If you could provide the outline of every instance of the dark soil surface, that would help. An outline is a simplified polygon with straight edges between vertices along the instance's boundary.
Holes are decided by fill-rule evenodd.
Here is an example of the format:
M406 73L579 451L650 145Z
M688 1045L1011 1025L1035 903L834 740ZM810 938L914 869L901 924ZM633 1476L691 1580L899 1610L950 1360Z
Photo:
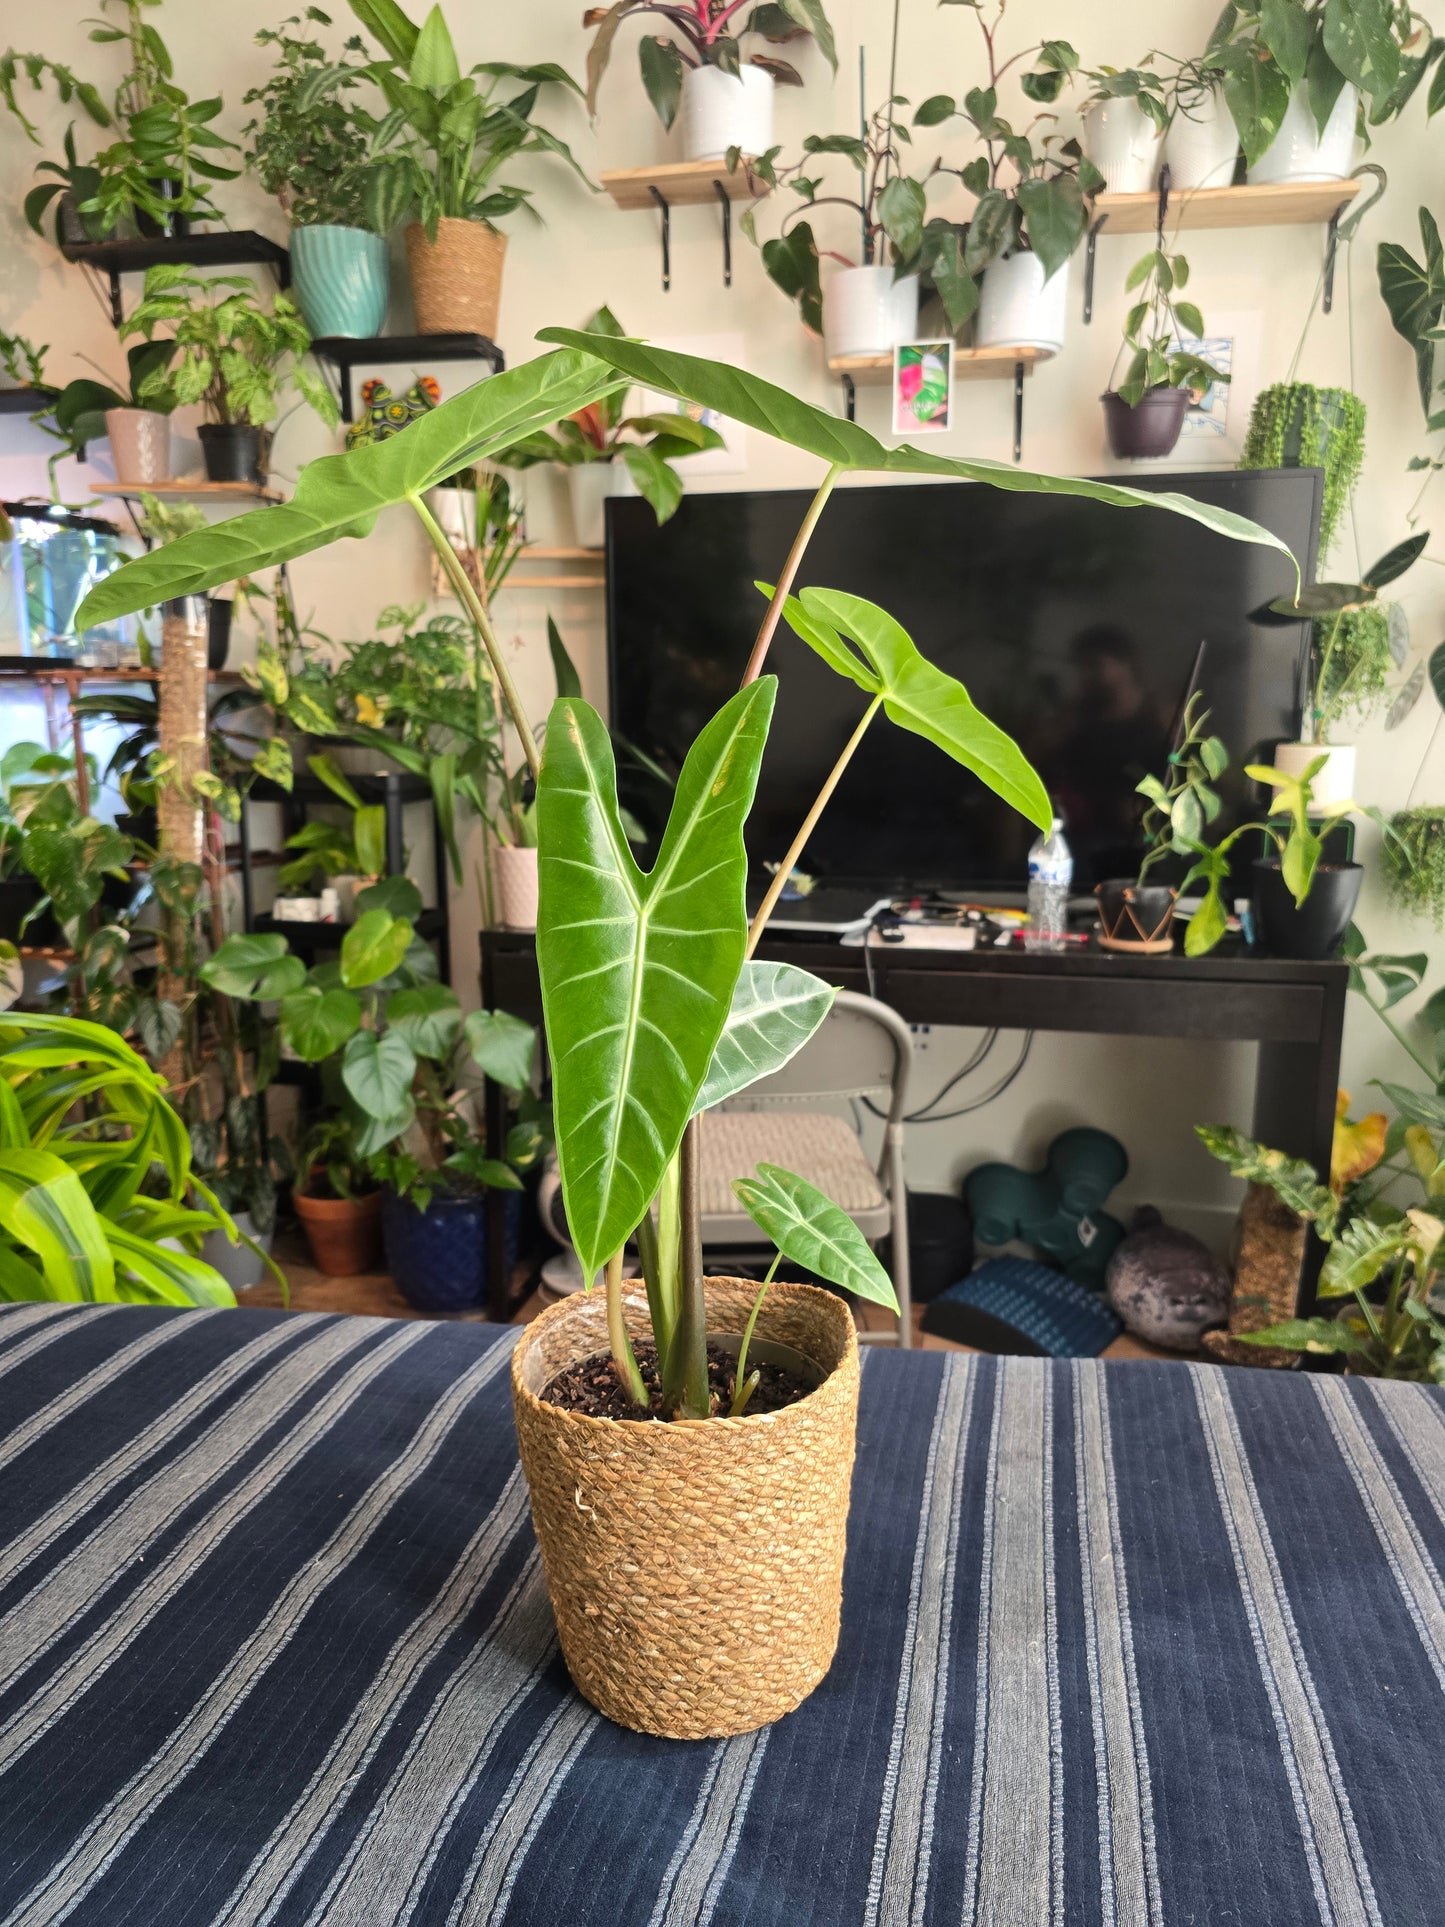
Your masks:
M648 1416L627 1397L609 1353L603 1352L563 1372L546 1387L542 1395L545 1402L586 1416L637 1420ZM746 1407L746 1416L780 1410L804 1398L816 1385L786 1368L749 1359L748 1372L758 1368L762 1376ZM736 1354L709 1341L707 1352L713 1413L725 1415L731 1402L736 1364ZM635 1344L638 1365L649 1396L649 1415L661 1417L661 1393L656 1348L648 1341Z

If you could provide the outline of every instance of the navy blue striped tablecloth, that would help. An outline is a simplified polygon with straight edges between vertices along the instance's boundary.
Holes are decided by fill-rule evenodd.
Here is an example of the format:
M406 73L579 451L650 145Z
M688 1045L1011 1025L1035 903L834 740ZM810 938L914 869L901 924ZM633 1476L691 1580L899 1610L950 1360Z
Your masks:
M481 1927L944 1927L1185 1927L1185 1923L1410 1927L1444 1921L1445 1404L1436 1390L1171 1364L1027 1361L874 1352L866 1359L841 1650L827 1682L775 1728L719 1744L655 1742L607 1724L569 1688L538 1568L509 1416L510 1332L353 1318L21 1306L0 1311L0 1918L10 1927L260 1927Z

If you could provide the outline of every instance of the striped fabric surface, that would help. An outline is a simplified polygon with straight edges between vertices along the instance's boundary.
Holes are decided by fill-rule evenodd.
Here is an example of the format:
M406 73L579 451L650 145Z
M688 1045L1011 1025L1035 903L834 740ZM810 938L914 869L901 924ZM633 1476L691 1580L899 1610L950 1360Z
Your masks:
M1441 1923L1445 1918L1441 1689L1445 1682L1445 1403L1435 1390L1206 1367L882 1353L866 1355L842 1645L828 1681L787 1721L726 1743L659 1743L609 1725L569 1688L537 1563L509 1417L510 1331L260 1313L23 1306L0 1310L0 1920L14 1927L260 1927L260 1923L437 1927L804 1927L1019 1927Z

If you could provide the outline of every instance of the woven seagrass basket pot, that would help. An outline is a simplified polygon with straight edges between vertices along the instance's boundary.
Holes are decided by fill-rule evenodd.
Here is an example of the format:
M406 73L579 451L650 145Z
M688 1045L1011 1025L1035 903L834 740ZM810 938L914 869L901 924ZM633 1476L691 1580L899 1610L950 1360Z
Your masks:
M565 1659L576 1685L594 1706L622 1725L667 1738L694 1739L748 1732L792 1711L823 1680L837 1647L859 1377L858 1350L852 1318L843 1302L814 1287L775 1283L765 1301L756 1332L808 1355L827 1374L819 1387L795 1405L774 1413L697 1422L615 1421L570 1413L541 1401L540 1392L560 1371L607 1348L603 1293L580 1294L545 1312L525 1329L513 1358L514 1412L534 1522ZM749 1281L714 1279L706 1285L709 1331L741 1332L758 1287ZM630 1292L625 1317L635 1337L647 1334L645 1298Z
M436 242L430 240L422 223L412 223L405 229L405 240L418 334L478 333L495 340L497 332L506 236L482 223L444 216L438 221Z

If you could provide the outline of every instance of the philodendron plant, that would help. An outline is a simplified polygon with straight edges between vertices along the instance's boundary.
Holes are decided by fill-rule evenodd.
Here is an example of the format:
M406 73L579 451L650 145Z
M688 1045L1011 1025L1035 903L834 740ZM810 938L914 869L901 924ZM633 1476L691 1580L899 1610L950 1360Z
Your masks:
M381 508L407 501L420 519L490 658L524 753L537 776L541 898L537 943L554 1088L554 1122L568 1224L586 1275L606 1270L610 1334L620 1379L636 1398L641 1387L622 1315L621 1252L635 1234L643 1256L667 1417L709 1418L699 1218L699 1113L783 1065L824 1019L832 992L806 973L754 960L777 886L749 926L744 907L746 860L743 838L777 685L762 669L781 620L861 691L859 723L777 874L785 878L850 755L881 707L893 722L931 740L1042 827L1052 814L1041 782L1013 742L975 708L963 687L930 665L891 616L851 595L794 587L808 541L840 476L853 471L938 476L1184 514L1228 537L1285 547L1257 524L1178 495L1148 495L1111 483L1033 474L1005 464L883 446L865 431L736 368L622 339L547 329L564 349L477 384L389 442L323 458L302 471L292 502L237 518L125 565L92 590L77 618L85 626L287 560L341 538L368 535ZM422 499L427 487L635 381L784 440L827 465L764 612L739 689L700 734L685 762L656 864L645 874L633 860L618 812L612 749L601 717L576 695L558 699L546 726L544 764L486 610ZM787 1232L780 1210L757 1221L826 1277L845 1267L819 1232L819 1195L792 1179L788 1204L799 1225Z

